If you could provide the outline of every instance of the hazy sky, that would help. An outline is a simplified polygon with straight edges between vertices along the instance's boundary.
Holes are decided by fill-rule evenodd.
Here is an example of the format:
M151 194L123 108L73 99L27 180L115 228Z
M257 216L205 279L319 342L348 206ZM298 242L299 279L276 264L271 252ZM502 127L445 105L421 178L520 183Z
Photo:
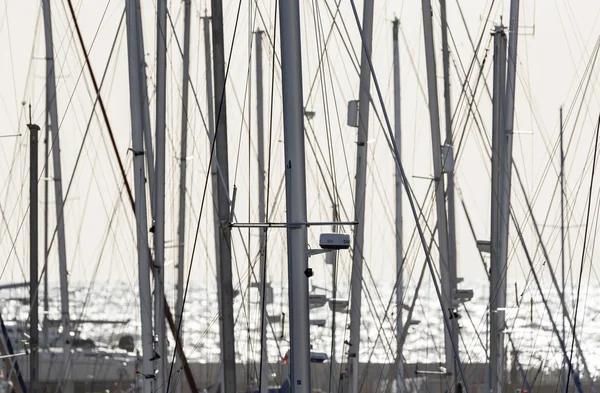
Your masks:
M566 156L567 196L569 207L569 262L579 269L595 124L599 112L597 63L594 67L581 110L581 92L575 96L600 33L600 4L594 1L522 1L519 40L514 156L538 222L542 226L553 266L559 259L558 158L554 149L558 141L560 105L565 107L565 139L574 138ZM53 1L52 10L64 190L73 178L66 205L68 263L72 282L123 280L136 289L137 274L133 217L129 202L119 193L123 185L100 111L93 117L74 177L74 167L95 97L65 1ZM306 153L309 221L330 221L332 203L325 189L335 183L340 196L342 220L352 220L353 212L356 129L346 126L346 101L358 98L358 62L360 43L350 1L342 1L331 33L336 2L301 2L302 15L304 96L307 108L317 112L307 131ZM34 123L44 124L44 41L40 1L4 2L0 10L0 93L2 134L22 134L17 138L0 138L0 204L3 218L0 224L0 282L24 281L28 271L28 161L27 104L31 104ZM257 221L255 61L250 32L259 29L268 31L263 37L266 125L272 124L269 205L271 221L280 222L286 218L282 191L283 159L280 68L275 63L272 121L269 115L275 2L229 2L224 3L226 55L232 48L227 89L230 169L230 189L237 185L236 217L239 222ZM490 34L495 24L508 23L509 1L495 1L487 21L491 1L448 1L448 20L451 38L451 107L457 108L465 73L473 60L473 48L483 36L469 84L474 89L481 61L487 89L481 81L476 92L477 123L471 115L465 127L467 102L463 96L455 118L455 139L466 132L457 166L456 181L479 240L489 238L489 149L482 138L491 134L491 92L493 47ZM402 160L420 205L430 210L431 198L422 203L432 175L430 131L420 2L376 1L372 57L390 117L392 113L392 18L401 19ZM96 78L101 79L116 34L116 47L101 90L121 157L130 175L132 167L126 35L124 25L117 31L124 9L123 0L74 1ZM393 214L394 166L381 123L383 111L376 98L370 119L370 150L365 245L367 284L393 284L395 275ZM192 1L192 51L188 163L186 264L191 260L208 160L203 32L200 18L210 3ZM182 1L168 2L175 33L169 26L167 130L167 260L176 260L179 144L181 131L181 58L177 41L182 45L183 16ZM202 213L192 271L194 285L214 285L212 213L209 189ZM457 203L457 230L459 274L469 280L484 280L485 274L461 205ZM155 38L155 3L142 1L151 116L154 120ZM248 263L257 261L257 233L234 232L235 280L247 280ZM285 232L274 230L269 234L269 275L273 281L285 280ZM513 204L536 264L543 262L518 183L513 184ZM526 280L529 269L520 245L511 252L509 282ZM442 131L443 115L439 5L434 1L434 21ZM310 259L316 273L314 283L329 283L322 256ZM407 254L408 268L422 264L423 256L414 240ZM350 280L350 253L340 253L340 281ZM415 224L406 204L404 230L407 248ZM59 279L55 246L50 253L50 279ZM594 245L597 209L593 203L589 245ZM316 247L319 228L309 229L309 242ZM166 270L171 292L175 263ZM594 283L598 279L590 268L591 253L585 266ZM518 246L515 230L511 226L511 242ZM277 33L275 50L281 52ZM362 1L355 4L362 16ZM597 201L597 186L591 200ZM234 34L239 5L239 22ZM51 187L49 201L55 201ZM325 46L326 57L319 61ZM324 173L324 184L317 161ZM50 233L55 229L51 218Z

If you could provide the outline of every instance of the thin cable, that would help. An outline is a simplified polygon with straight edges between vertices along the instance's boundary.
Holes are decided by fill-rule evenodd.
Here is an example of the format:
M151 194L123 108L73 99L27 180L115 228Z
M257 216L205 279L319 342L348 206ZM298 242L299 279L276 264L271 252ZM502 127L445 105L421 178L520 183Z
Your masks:
M101 110L110 138L111 143L116 157L121 174L124 179L127 179L126 172L120 155L117 148L113 131L109 121L107 113L94 72L91 66L86 48L83 39L75 11L72 4L72 0L67 0L69 8L77 34L84 57L95 91L97 95ZM135 206L133 195L129 183L125 181L126 190L132 207Z
M575 340L575 332L578 312L581 286L584 262L585 262L586 243L588 232L590 216L590 213L592 201L591 201L597 160L598 144L598 140L600 132L600 118L599 116L597 125L595 141L594 153L588 199L588 207L586 217L586 221L583 245L578 283L574 316L573 321L573 335L570 352L570 358L565 392L568 392L569 386L569 378L572 372L572 362L571 362L573 355Z
M271 153L272 142L273 120L274 86L275 64L276 60L275 51L275 43L276 39L278 2L276 0L275 5L275 12L273 32L273 52L274 54L272 63L271 84L269 136L267 175L267 183L266 192L267 198L265 206L265 222L269 222L269 212L271 161L272 154ZM268 243L268 230L263 229L265 237L264 244L259 245L264 248L264 254L265 262L260 275L264 278L261 283L261 290L263 295L261 297L261 321L260 323L261 335L265 332L266 306L266 294ZM266 362L269 364L268 359L264 359L262 355L265 351L261 347L261 353L259 365L259 391L263 390L262 384L263 378L263 363ZM261 343L266 343L266 338L261 337ZM259 168L257 169L264 172L265 168ZM260 39L261 35L256 36ZM257 11L260 8L256 7Z

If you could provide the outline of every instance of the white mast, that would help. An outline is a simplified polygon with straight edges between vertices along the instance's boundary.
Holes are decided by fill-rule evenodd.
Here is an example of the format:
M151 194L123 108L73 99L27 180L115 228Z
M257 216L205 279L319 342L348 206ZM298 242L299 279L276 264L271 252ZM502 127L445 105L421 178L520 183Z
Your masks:
M156 391L161 392L166 389L166 365L168 354L166 350L166 328L164 310L164 251L165 207L165 141L166 83L166 19L167 7L166 0L157 0L157 36L156 40L157 61L156 94L155 164L154 231L154 280L155 334L157 338L155 349L157 353L157 370L158 370Z
M139 82L141 98L142 112L142 124L144 148L144 153L146 164L147 175L146 180L148 185L150 206L153 220L155 215L155 207L154 198L155 194L154 183L155 182L153 145L152 140L149 107L149 99L147 85L147 78L146 71L147 65L145 59L146 54L144 47L143 31L142 26L141 12L136 13L136 22L139 27L138 36L138 54L140 63L139 78Z
M457 263L456 240L455 207L454 176L453 140L452 129L452 117L450 83L448 34L446 4L446 0L440 0L441 22L442 54L442 58L444 79L445 127L446 135L442 159L443 159L442 170L446 175L447 185L446 190L448 218L448 277L450 285L450 289L451 301L453 301L453 295L457 287ZM450 320L452 327L452 339L455 343L459 343L459 330L457 317ZM447 370L458 376L457 363L453 361L453 367ZM454 377L455 383L458 378Z
M512 159L513 131L517 57L519 6L519 0L511 0L506 79L504 94L503 121L501 125L504 132L501 136L499 155L500 154L498 194L499 203L498 222L498 272L500 280L496 288L497 308L506 308L506 277L507 271L510 206ZM496 309L498 334L490 338L498 340L497 345L498 355L497 374L490 377L499 379L496 385L491 385L492 393L500 393L504 388L504 372L505 360L503 331L505 327L505 313Z
M302 89L302 65L299 0L288 1L280 0L280 33L283 103L286 189L286 205L288 261L290 350L289 358L290 366L289 382L292 393L311 393L308 279L305 274L308 265L307 246L306 180L305 167L303 94Z
M68 288L68 279L64 225L63 202L62 179L60 153L59 121L58 117L55 75L55 66L53 52L53 41L51 11L49 0L42 0L45 35L46 57L46 110L50 115L50 134L52 138L52 149L56 214L59 265L61 296L61 320L63 340L63 393L71 393L73 388L71 377L71 353L70 322Z
M402 348L403 344L402 340L403 322L402 316L404 288L403 287L403 231L402 208L402 192L401 175L396 165L395 202L396 253L396 270L397 274L396 283L396 312L397 316L396 325L396 331L397 357L402 359ZM402 148L401 135L400 67L398 41L399 20L396 18L393 22L393 76L394 98L394 117L395 139L396 145L401 155ZM398 372L396 382L397 392L404 392L404 373L403 367L398 367Z
M150 282L150 258L148 244L148 234L146 200L145 180L143 130L143 103L141 99L142 88L140 84L141 80L140 75L141 70L145 65L138 46L141 42L137 37L142 37L141 30L141 25L138 25L140 8L139 0L126 0L126 15L129 75L131 121L132 131L132 153L134 168L135 208L137 235L138 268L139 276L141 325L142 331L141 339L143 351L141 377L143 384L143 393L150 393L154 391L155 377L153 365L151 359L154 355L153 347L154 339L152 328L152 306Z
M44 249L43 247L44 263L43 268L45 272L43 276L44 288L43 309L44 311L42 328L44 348L49 348L48 321L49 310L48 279L48 252L49 230L48 226L49 210L48 202L49 192L49 177L48 158L50 138L49 115L46 111L45 122L45 134L44 163Z
M506 265L502 263L500 245L501 224L503 220L499 217L501 213L501 177L502 165L506 165L502 153L505 144L504 131L504 104L506 65L506 38L503 26L497 26L494 33L494 71L493 94L492 163L491 223L490 300L489 315L490 327L489 384L491 393L502 393L504 384L504 311L506 300L506 278L505 271Z
M331 356L330 361L332 365L330 368L329 379L329 391L337 391L337 383L335 386L333 380L337 372L336 367L336 315L337 313L334 306L334 310L332 314L332 327L331 332L332 336L331 341ZM338 295L337 286L337 251L333 250L326 253L326 264L332 266L332 299L336 299ZM338 222L339 220L335 197L332 197L333 207L332 206L333 213L332 218L332 222ZM332 232L337 233L338 229L335 223L332 227Z
M220 323L223 383L221 387L221 393L236 393L236 369L234 331L233 300L230 212L228 154L226 96L225 63L222 0L211 0L212 14L212 41L214 68L214 87L216 94L216 103L215 110L217 117L215 132L216 160L212 164L213 169L217 164L220 174L214 194L218 195L217 212L219 223L217 235L220 237L219 244L218 286L220 287Z
M256 98L257 112L257 133L258 167L258 193L259 205L258 210L260 223L266 222L265 205L265 195L264 132L263 90L262 59L262 36L263 32L259 30L255 32L256 58L256 76L257 94ZM266 230L261 228L259 232L260 256L260 285L261 323L261 354L260 363L261 367L260 372L260 393L267 393L268 389L268 377L269 363L266 344L267 338L267 327L266 298L265 300L267 286L266 267Z
M208 131L210 144L209 149L213 145L215 125L214 126L213 82L212 57L210 38L210 16L202 17L203 22L205 55L206 83L206 87L208 122ZM218 204L218 165L215 152L213 152L213 164L210 169L211 174L212 205L214 218L213 225L215 244L215 257L217 282L220 282L220 272L218 267L220 266L220 257L219 253L220 247L220 226L219 219L216 212L216 207ZM217 291L219 310L222 310L223 306L221 294L221 286L217 285ZM220 387L224 384L222 367L219 367L218 384ZM222 351L220 355L222 360Z
M360 334L363 256L364 244L364 224L366 192L366 180L368 149L368 135L370 100L370 91L371 73L368 61L372 45L373 15L374 0L365 0L363 8L363 18L362 22L363 38L361 54L361 60L357 146L356 178L354 220L357 224L354 230L354 241L352 271L351 276L350 345L348 350L349 362L348 379L350 393L358 393L359 385L359 372Z
M183 60L182 101L181 124L181 141L180 164L179 211L178 232L178 252L177 275L176 324L178 331L179 341L179 345L183 345L183 300L185 263L184 259L185 255L184 241L185 243L185 213L186 209L185 202L186 178L187 142L188 112L189 74L190 31L191 19L191 0L184 0L184 37ZM183 384L178 383L176 389L180 393ZM182 363L177 355L176 361L178 366Z
M432 18L432 12L430 0L422 0L423 23L424 29L425 50L427 70L429 108L431 127L434 177L436 201L437 222L440 258L440 271L444 311L452 323L453 316L452 305L452 289L449 268L449 243L445 196L445 190L442 165L440 131L438 100ZM445 360L446 370L451 373L454 368L454 357L453 342L458 346L458 342L454 341L448 329L444 329L445 341ZM453 333L455 324L451 323Z
M561 213L561 275L562 293L561 297L564 299L566 286L565 275L565 236L564 213L565 203L564 199L565 195L564 190L564 162L563 131L563 109L561 105L560 110L560 185L561 199L560 197ZM566 371L566 362L563 356L561 377L562 389L565 392L567 378ZM565 341L566 337L565 321L566 319L566 311L564 307L562 309L562 340Z

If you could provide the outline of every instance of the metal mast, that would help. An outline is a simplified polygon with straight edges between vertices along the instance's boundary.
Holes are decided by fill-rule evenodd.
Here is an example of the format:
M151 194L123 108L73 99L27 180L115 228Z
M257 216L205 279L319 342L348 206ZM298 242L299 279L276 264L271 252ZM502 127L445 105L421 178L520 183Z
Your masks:
M227 136L226 91L223 27L223 19L222 0L211 0L212 16L212 33L214 72L214 88L216 93L217 111L217 119L215 131L216 155L217 160L212 164L213 168L218 164L220 171L220 178L217 182L216 194L218 198L217 209L219 224L218 233L220 238L219 243L219 270L218 284L220 288L221 306L219 315L220 319L223 380L222 393L236 393L236 370L234 336L233 300L231 250L230 206L229 197L229 182Z
M501 187L502 166L506 164L502 153L505 149L504 126L504 106L506 67L506 38L503 26L497 26L494 32L494 70L493 93L493 119L492 142L492 183L491 206L491 246L490 279L490 303L489 312L490 328L489 385L492 393L502 393L504 384L504 366L505 362L504 349L504 311L506 303L506 265L501 258L500 236L504 219L501 218L501 198L502 194Z
M445 197L445 190L442 164L438 98L432 20L432 12L430 0L422 0L422 6L427 73L429 110L431 126L433 159L437 219L440 259L440 268L442 292L442 298L444 305L444 310L451 322L453 321L452 298L452 290L449 260L449 241ZM448 329L444 329L445 341L445 358L446 370L451 373L454 368L454 358L458 359L458 353L454 354L453 344L459 344L452 339L453 335L449 334ZM453 332L455 323L451 323Z
M396 331L397 357L402 358L402 341L403 321L402 317L404 289L403 286L403 235L402 204L402 192L401 175L396 165L395 202L396 253L396 269L397 273L396 290L396 301L397 305L396 310L397 317L396 324ZM401 137L401 112L400 89L400 70L398 40L399 21L396 17L393 22L393 76L394 98L394 118L395 140L400 155L402 150ZM404 373L403 367L399 367L396 382L397 392L404 391Z
M280 33L283 103L286 189L286 207L288 255L290 354L290 385L292 393L311 393L308 279L305 274L308 265L307 246L306 180L305 167L303 95L302 90L302 65L299 0L288 1L280 0Z
M139 47L141 34L141 25L138 25L140 8L139 0L126 0L126 17L130 98L130 103L132 134L132 147L134 171L135 203L135 209L137 236L138 269L139 275L141 324L142 334L141 338L143 352L141 373L144 393L150 393L154 391L155 375L151 359L154 355L153 345L154 339L152 328L152 304L150 282L150 256L149 252L145 181L143 127L143 103L141 95L142 91L140 73L145 66L143 59L140 55Z
M348 355L349 371L348 375L350 387L349 393L358 393L359 385L358 377L359 373L360 333L363 259L364 241L364 225L366 190L366 180L368 149L368 129L369 121L371 73L368 60L372 46L373 14L374 0L365 0L363 8L363 18L362 22L363 38L361 57L358 126L355 201L355 221L353 258L351 278L350 343Z
M49 193L49 170L48 159L50 136L49 115L46 111L45 122L45 127L44 170L44 255L44 262L43 269L45 269L45 273L43 274L44 286L43 308L44 310L42 330L43 335L44 347L48 349L49 343L48 326L49 304L49 297L48 293L49 289L48 276L48 253L49 231L48 225L49 211L48 201Z
M139 74L139 84L141 97L142 113L142 124L144 148L144 153L146 164L147 175L146 179L149 191L149 197L151 212L151 216L154 221L155 214L155 190L154 185L155 179L154 158L149 107L149 98L148 94L145 55L143 32L143 25L141 17L141 12L136 13L136 22L139 27L137 34L138 44L138 53L140 65Z
M204 16L203 18L206 78L206 87L208 122L208 131L211 148L212 147L215 133L214 114L213 74L211 45L210 40L210 16ZM216 212L216 208L218 205L218 178L219 167L215 152L213 152L213 164L210 169L211 173L211 184L213 213L214 217L213 224L215 244L215 254L217 282L220 282L220 272L218 267L220 266L220 257L219 253L220 247L220 226L219 219ZM217 285L219 310L223 309L221 290L221 286ZM224 383L223 378L222 366L219 370L219 385L223 386ZM223 353L221 351L221 362ZM219 325L220 330L222 325Z
M452 296L457 288L457 264L456 241L455 206L454 177L453 139L452 130L452 117L450 84L449 63L449 51L446 0L440 0L441 20L442 60L444 79L445 125L446 135L442 159L443 159L442 169L446 176L447 184L446 189L448 220L448 273L450 285L450 293ZM459 343L459 330L457 318L451 319L452 331L452 339L455 343ZM455 361L452 369L447 369L455 375L458 375L457 363Z
M166 351L166 328L164 310L164 246L165 212L165 141L166 83L166 19L167 7L166 0L157 0L157 50L156 102L155 157L155 188L154 205L155 209L154 224L154 279L155 333L158 342L155 347L158 373L156 390L161 393L166 387L166 363L168 355Z
M185 204L187 149L188 106L189 80L190 27L191 23L191 0L184 0L184 37L183 60L182 101L181 124L181 141L180 164L179 207L178 236L177 288L176 311L176 321L179 339L179 345L183 345L183 304L184 278L185 265L184 261L185 251L184 245L185 239L185 214L186 208ZM181 391L182 383L177 383L177 390ZM178 367L181 362L178 355L176 359Z
M50 0L42 0L45 35L46 73L46 110L50 115L50 134L52 138L52 150L57 228L59 267L61 295L61 318L64 362L63 367L63 392L68 393L73 391L70 362L71 358L70 323L68 288L68 277L66 257L66 251L63 208L64 204L62 186L60 150L59 123L57 105L55 74L55 66L53 54L53 42Z
M262 55L262 36L263 32L259 30L255 32L256 60L256 84L257 128L258 172L258 193L259 205L258 210L260 223L266 222L265 195L264 133L263 86ZM266 267L266 230L262 229L259 231L260 257L260 279L261 329L261 358L260 363L261 367L260 372L260 393L266 393L268 390L268 377L269 363L266 344L267 334L266 293L267 286Z
M506 264L508 252L508 234L510 207L511 175L512 169L512 155L513 135L516 70L517 62L518 27L519 13L519 0L511 0L508 46L507 69L504 111L505 143L505 149L502 153L505 161L504 166L499 168L502 172L500 179L501 205L500 219L504 220L500 237L500 249L501 253L500 258Z
M329 392L333 391L333 379L337 372L335 368L336 358L336 315L337 313L334 306L334 310L332 316L332 324L331 353L330 364L331 362L329 377ZM332 266L332 298L337 299L337 251L331 251L326 254L326 264ZM336 202L334 198L332 198L333 205L332 209L333 211L332 222L338 222L339 220ZM337 225L332 225L332 232L337 233L338 229ZM337 391L337 387L334 387L335 391Z
M510 200L512 157L513 127L514 121L514 108L516 80L517 52L519 15L519 0L511 0L510 13L510 20L508 44L507 73L506 79L505 102L504 111L505 109L505 124L506 150L505 154L507 159L505 171L502 181L506 182L506 187L500 190L507 196L503 200L502 211L507 220L505 228L501 238L503 243L508 244L508 223Z
M512 160L513 131L516 78L518 31L519 9L519 0L511 0L507 63L506 81L504 93L503 121L500 125L499 131L504 133L499 135L500 143L498 153L500 154L498 191L499 205L499 211L497 216L498 224L498 283L495 296L497 300L495 310L497 319L495 328L500 329L495 337L492 333L491 339L498 340L496 348L499 352L496 359L498 363L495 373L491 378L498 378L496 385L491 385L492 393L498 393L504 390L504 370L505 360L503 331L505 327L505 316L503 308L506 304L506 276L507 270L510 205Z
M30 187L29 191L30 197L30 284L30 327L29 331L30 337L30 388L32 393L37 393L39 389L39 332L38 327L39 323L38 282L38 134L40 127L35 124L28 124L30 135Z
M563 109L561 105L560 110L560 182L561 196L560 200L561 208L561 276L562 292L561 297L564 297L566 287L565 274L565 250L564 246L565 238L564 211L565 204L564 197L565 196L564 189L564 162L563 131ZM563 388L562 390L565 391L567 374L566 376L566 359L563 358L561 376L561 380ZM565 343L566 335L565 323L566 317L566 311L563 307L562 320L562 339Z

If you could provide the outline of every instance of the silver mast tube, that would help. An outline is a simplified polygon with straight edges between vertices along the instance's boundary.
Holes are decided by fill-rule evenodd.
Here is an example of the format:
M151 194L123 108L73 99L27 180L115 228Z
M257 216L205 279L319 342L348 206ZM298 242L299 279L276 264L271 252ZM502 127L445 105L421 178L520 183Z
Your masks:
M402 193L401 174L396 166L395 201L395 217L396 239L396 273L397 271L396 284L396 339L397 351L396 356L402 359L402 348L403 344L402 340L403 322L402 318L404 289L403 284L403 227L402 204ZM399 20L396 18L393 22L393 76L394 98L394 118L395 140L400 155L402 151L401 134L401 108L400 85L400 67L398 42ZM404 391L404 368L399 366L396 380L397 392Z
M221 300L220 319L223 381L221 393L236 393L236 368L234 334L233 297L231 250L230 204L229 195L229 182L227 126L225 65L223 15L222 0L211 0L212 16L212 43L214 67L214 87L216 94L216 107L217 119L215 131L216 159L212 164L213 169L218 165L220 172L220 178L217 184L216 195L218 196L217 213L219 223L218 234L220 238L219 245L219 270L218 285L220 289Z
M358 393L359 387L359 373L360 333L362 285L362 277L364 242L366 186L367 163L368 153L368 135L370 100L370 92L371 74L368 59L372 46L373 14L374 0L365 0L363 7L363 18L362 22L363 36L363 43L361 53L360 88L359 95L359 117L357 141L357 152L354 221L358 223L354 229L353 255L351 279L350 342L348 356L349 370L348 381L350 385L349 393Z
M191 0L184 0L184 34L182 92L181 133L180 172L179 197L178 243L177 284L176 313L176 324L178 331L180 345L183 345L183 296L185 281L185 249L184 245L185 241L185 214L186 210L185 201L187 158L187 139L188 117L189 74L190 33L191 27ZM176 390L181 393L183 383L176 383ZM179 356L176 357L177 370L181 364Z
M144 154L142 107L143 103L141 99L140 72L145 65L143 60L139 56L140 52L138 46L141 26L138 25L140 8L139 0L126 0L126 15L130 100L130 104L132 131L132 153L134 169L135 207L137 235L138 270L139 275L142 351L143 349L141 377L143 385L143 393L150 393L154 391L155 376L152 362L154 338L152 328L152 306L150 282L150 258L148 244L148 232L146 202Z
M504 102L506 67L506 38L503 26L497 26L494 33L494 69L493 92L493 119L492 142L492 182L491 205L491 245L490 278L490 299L489 316L490 326L489 385L492 393L502 393L504 384L504 365L505 361L504 350L504 311L506 300L506 294L505 290L506 284L505 266L500 258L501 253L500 246L500 236L502 220L499 216L501 212L501 176L503 161L503 153L505 140L504 136Z
M166 363L168 355L166 348L166 327L164 311L164 248L165 214L165 165L166 91L166 19L167 7L166 0L157 0L157 36L156 40L157 60L156 95L155 164L155 187L154 204L155 208L154 225L154 283L155 331L157 342L155 349L158 355L156 360L158 373L156 391L160 393L166 389Z
M337 375L336 362L336 313L335 308L332 314L331 345L331 354L330 363L331 363L329 375L329 392L333 391L337 391L338 384L334 385L334 376ZM337 251L332 251L326 253L326 264L332 266L332 298L337 299ZM337 207L335 199L333 199L332 213L332 222L336 222L340 221L338 215ZM332 227L332 233L338 233L338 227L334 224Z
M62 385L64 393L71 393L73 389L71 374L71 353L70 324L68 280L64 223L62 178L60 150L59 123L57 105L55 74L55 65L53 53L53 41L51 11L49 0L42 0L45 35L46 57L46 109L50 115L50 134L52 138L52 152L56 215L60 282L61 302L61 320L63 340L63 356L64 356Z
M202 16L204 33L205 62L206 76L206 87L208 122L208 130L210 146L213 144L215 128L214 119L214 109L213 78L212 55L210 37L210 16ZM211 183L212 197L213 217L214 215L213 225L215 245L215 257L217 282L220 282L220 272L218 267L220 266L220 257L219 253L220 245L220 225L216 210L218 203L218 166L215 152L213 152L213 164L210 169L211 173ZM217 285L217 293L219 310L223 309L221 293L221 286ZM222 367L219 367L218 374L218 386L224 386ZM221 354L221 362L222 360L222 352Z
M504 102L503 113L504 117L502 125L504 132L500 137L504 140L499 142L500 147L499 180L498 187L499 211L497 216L498 222L498 268L499 280L496 288L497 308L504 308L506 303L506 277L507 271L510 211L510 205L513 139L514 110L516 78L518 31L519 11L519 0L511 0L508 45L506 80L504 92ZM499 352L497 358L498 362L496 374L501 371L499 375L489 377L499 379L497 386L491 386L492 392L496 393L502 391L504 387L503 382L505 359L503 343L504 339L503 334L499 333L496 337L491 337L499 340L497 348ZM502 333L505 327L505 315L503 311L495 313L497 317L496 326Z
M434 45L433 37L432 12L430 0L422 0L423 23L428 86L428 96L431 127L434 175L437 219L440 259L440 267L443 307L449 318L453 317L451 300L452 292L449 270L449 244L445 196L445 189L442 168L440 128ZM445 341L445 360L446 370L450 372L454 369L454 360L453 341L458 346L458 342L454 341L448 329L444 329ZM455 325L450 318L452 332Z
M44 348L49 348L49 343L48 318L49 312L49 296L48 261L49 227L49 208L48 204L49 194L49 162L48 158L50 138L50 132L49 115L46 111L45 122L45 134L44 163L44 244L44 265L45 272L43 276L44 284L44 291L43 306L44 312L42 329Z
M155 194L154 184L155 180L154 165L155 165L154 158L149 109L149 100L147 84L147 76L146 71L147 65L145 59L145 53L142 23L141 12L136 13L136 22L139 27L137 32L138 46L138 54L141 64L139 71L139 82L141 98L142 122L142 128L144 148L144 153L146 164L147 177L146 180L148 185L151 214L152 219L154 220L155 210L154 198Z
M289 224L306 223L306 187L304 133L304 118L302 84L302 67L299 0L280 0L280 33L283 103L286 189L286 217ZM292 393L311 393L308 280L304 273L308 266L307 249L307 229L305 224L301 224L287 228L288 250L289 312L290 346L290 385Z
M256 92L257 126L258 174L258 200L259 204L258 209L260 224L266 222L265 195L264 131L263 88L262 49L262 31L256 31L255 36L256 58ZM261 229L259 232L260 256L260 284L261 324L260 341L261 339L260 378L260 393L267 393L268 389L268 377L269 363L267 351L267 331L266 296L267 281L266 272L266 231Z
M560 200L561 208L561 271L562 297L564 297L566 287L565 274L565 236L564 213L565 202L564 199L565 195L564 188L564 163L563 128L563 109L561 105L559 114L560 116L560 136L559 134L560 142L560 188L561 196ZM563 357L562 364L561 379L562 389L563 393L565 391L567 378L566 371L566 361ZM562 338L564 342L566 339L566 330L565 325L566 315L566 311L563 307L562 320Z
M450 79L449 56L448 29L447 23L446 0L440 0L441 20L442 57L444 80L444 89L445 139L446 155L441 158L445 161L443 166L447 182L446 190L448 219L448 271L451 295L457 288L457 263L455 209L454 172L453 164L454 160L453 153L452 114L451 102ZM452 338L455 343L459 343L459 331L457 318L451 319L452 331ZM452 372L455 376L458 375L457 363L455 361L452 369L448 370Z

